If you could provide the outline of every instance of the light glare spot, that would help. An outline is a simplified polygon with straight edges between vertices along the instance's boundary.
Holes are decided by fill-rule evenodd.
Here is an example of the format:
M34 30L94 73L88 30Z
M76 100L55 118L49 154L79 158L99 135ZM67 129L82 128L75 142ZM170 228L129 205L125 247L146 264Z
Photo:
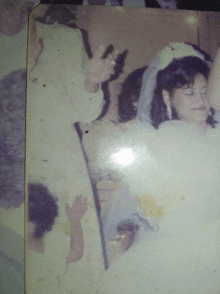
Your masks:
M112 160L117 163L124 166L129 164L134 161L134 156L132 150L129 148L124 148L122 149L116 153L115 152L112 156Z

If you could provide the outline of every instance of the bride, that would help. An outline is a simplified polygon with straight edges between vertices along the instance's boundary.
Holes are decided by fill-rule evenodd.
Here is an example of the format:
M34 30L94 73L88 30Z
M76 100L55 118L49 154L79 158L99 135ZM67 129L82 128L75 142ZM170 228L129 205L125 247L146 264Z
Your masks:
M136 146L138 139L144 146L144 153L137 153L136 160L130 166L131 172L125 175L125 181L130 193L137 195L133 199L142 209L151 229L111 265L106 274L107 278L120 293L209 294L220 293L220 226L220 201L219 197L220 185L220 164L219 159L220 129L214 118L214 111L210 106L211 96L207 97L207 93L211 93L209 87L215 85L212 76L216 77L214 72L210 75L211 79L208 84L210 64L202 53L190 45L175 43L164 49L157 55L144 74L142 89L137 116L137 120L142 122L142 128L139 123L135 126L143 131L140 139L134 133L133 137ZM217 92L212 91L212 96ZM215 63L213 70L217 67ZM127 135L131 138L131 133ZM153 131L150 124L154 127Z

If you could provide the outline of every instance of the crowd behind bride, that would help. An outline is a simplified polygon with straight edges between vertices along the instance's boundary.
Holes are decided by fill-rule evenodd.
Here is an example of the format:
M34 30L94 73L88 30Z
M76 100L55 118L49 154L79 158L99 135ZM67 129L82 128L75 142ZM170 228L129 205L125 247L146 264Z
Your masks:
M74 293L76 285L66 284L65 275L71 277L69 263L75 264L83 258L89 238L81 221L88 211L89 193L96 191L96 207L103 236L102 243L106 268L101 283L87 282L94 287L100 287L97 293L140 293L217 294L220 290L220 226L219 194L220 188L220 164L219 157L220 135L219 124L220 100L219 96L220 54L219 48L213 63L206 53L197 46L187 43L170 43L157 54L150 64L133 72L117 87L118 117L112 120L102 111L105 107L105 92L100 85L110 79L115 73L119 51L115 50L106 56L105 47L101 46L90 60L86 54L81 33L75 24L74 16L66 7L43 5L30 23L31 31L29 47L28 81L27 132L29 142L28 161L28 226L27 230L29 273L29 294L50 289L54 293ZM21 197L14 201L7 195L0 202L6 209L23 205ZM54 47L52 41L71 35L75 34L64 49L60 41L55 49L57 55L51 54ZM4 78L1 87L13 92L12 78ZM74 43L76 47L71 62L65 58L64 52L71 54L68 50ZM64 236L64 224L67 220L72 225L68 237ZM5 96L1 103L13 111L13 103ZM72 125L78 121L82 133L79 137ZM62 192L65 188L70 192L68 196L72 202L68 204ZM36 274L34 267L40 269L46 258L48 262L46 268ZM82 188L83 180L90 185L89 178L93 189ZM40 288L39 279L42 275L47 282ZM56 66L60 67L59 80L55 79ZM6 154L4 166L11 160L11 154ZM17 80L22 80L24 72L19 72ZM60 265L53 268L56 258ZM75 281L80 274L74 271ZM47 70L55 70L48 77ZM45 38L50 29L51 37ZM84 176L87 166L89 175ZM59 65L54 60L54 55L59 61ZM51 234L51 240L45 238ZM94 254L97 259L97 253L91 250Z

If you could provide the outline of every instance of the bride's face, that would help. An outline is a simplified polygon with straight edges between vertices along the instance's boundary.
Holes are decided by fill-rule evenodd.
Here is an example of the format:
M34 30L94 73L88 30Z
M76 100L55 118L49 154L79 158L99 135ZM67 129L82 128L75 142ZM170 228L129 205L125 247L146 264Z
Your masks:
M178 115L179 119L180 119L189 123L201 123L206 122L210 108L210 106L207 100L207 79L201 74L196 75L194 80L194 84L190 86L187 85L182 88L175 89L173 96L169 99L171 108L172 107L175 109Z

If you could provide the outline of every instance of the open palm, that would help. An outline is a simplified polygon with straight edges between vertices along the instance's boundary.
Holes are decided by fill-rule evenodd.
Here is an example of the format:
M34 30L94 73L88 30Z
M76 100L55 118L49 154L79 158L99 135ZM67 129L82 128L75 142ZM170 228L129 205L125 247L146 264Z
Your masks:
M70 221L72 221L76 219L79 220L81 220L85 213L86 213L88 205L87 204L87 199L81 195L76 197L72 205L73 206L68 206L70 205L66 204L66 213L69 220Z

